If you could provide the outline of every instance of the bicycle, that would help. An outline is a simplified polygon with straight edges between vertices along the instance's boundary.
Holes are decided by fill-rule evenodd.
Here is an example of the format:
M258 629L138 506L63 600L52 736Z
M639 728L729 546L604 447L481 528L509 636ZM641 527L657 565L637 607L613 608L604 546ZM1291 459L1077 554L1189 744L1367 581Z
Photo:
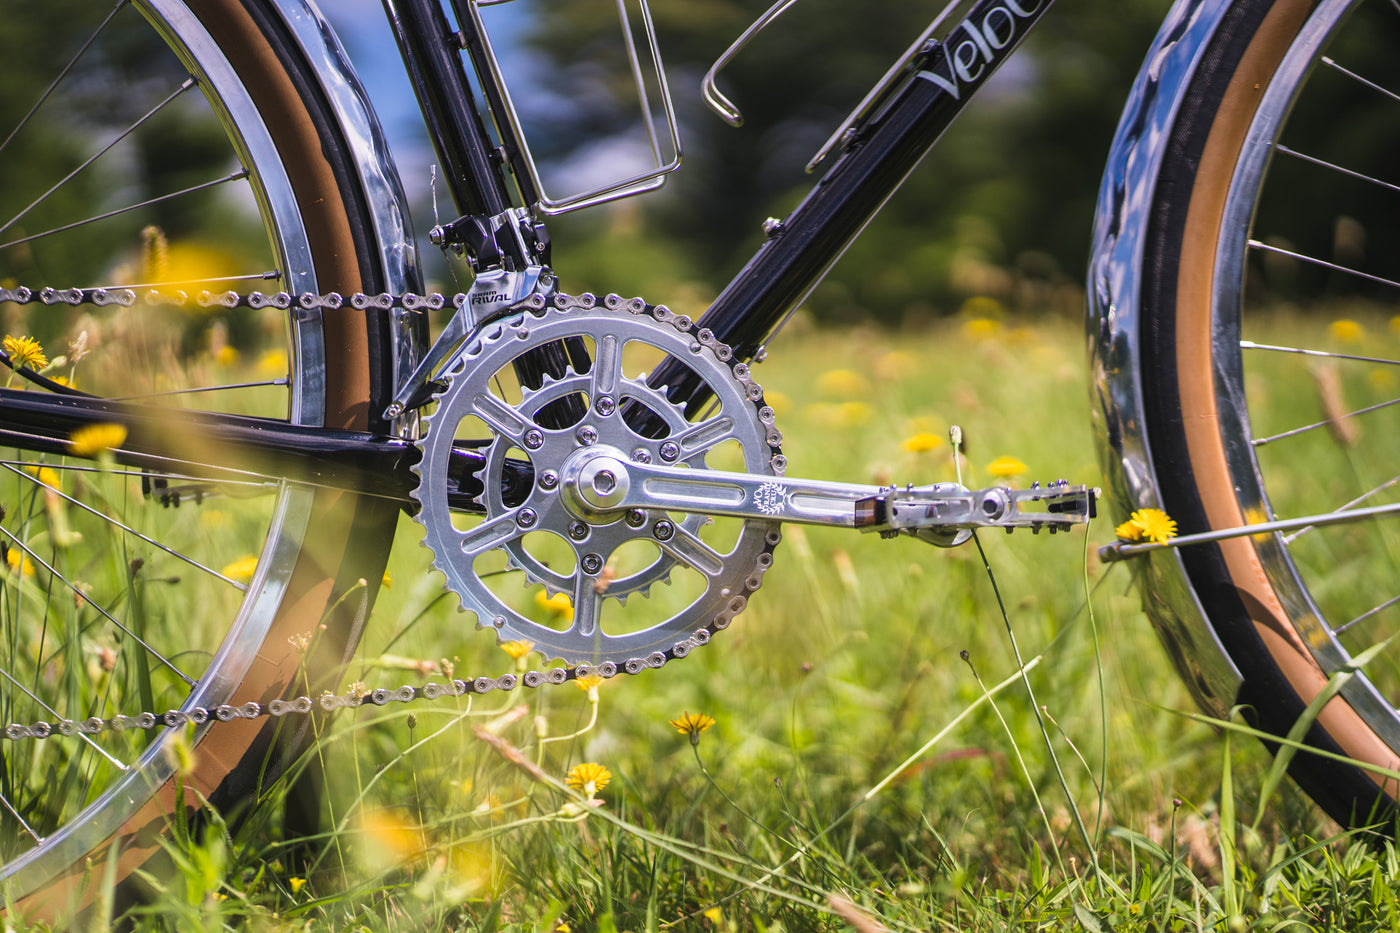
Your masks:
M764 244L699 320L638 299L567 294L551 271L546 217L652 189L680 165L680 141L644 4L631 57L656 167L562 199L545 193L474 0L451 0L454 25L434 0L385 0L459 218L433 228L431 240L472 266L473 285L455 298L423 292L404 195L375 116L337 40L308 0L136 0L119 3L90 28L56 2L34 12L44 29L78 28L80 38L57 70L47 44L16 44L1 103L7 183L0 197L0 309L61 311L28 319L69 344L61 363L20 339L3 348L12 384L0 390L7 514L0 527L8 570L3 709L7 730L5 887L26 910L64 906L82 869L119 842L118 881L143 865L171 811L204 801L229 810L284 771L312 741L309 711L638 673L680 659L729 625L763 581L785 520L835 525L955 547L981 526L1057 531L1091 516L1096 492L1083 486L878 488L786 478L780 431L747 365L1051 5L1049 0L993 0L949 5L812 160L824 173L797 211L764 224ZM1162 508L1181 524L1180 539L1110 548L1107 557L1141 556L1149 611L1197 698L1213 713L1251 703L1262 729L1284 734L1313 699L1337 689L1307 739L1363 764L1299 755L1293 773L1333 816L1360 821L1394 807L1395 787L1363 769L1393 762L1400 724L1380 673L1357 674L1341 633L1376 616L1350 606L1371 596L1359 586L1337 595L1296 537L1363 518L1385 481L1357 476L1364 494L1339 510L1298 505L1278 464L1260 468L1243 365L1240 334L1245 273L1284 248L1247 235L1275 152L1348 181L1367 171L1275 143L1288 114L1338 70L1319 50L1371 41L1373 4L1354 0L1178 0L1167 16L1120 123L1102 189L1089 284L1095 403L1114 509ZM532 642L553 667L407 688L334 693L378 590L398 513L415 512L448 585L498 638ZM564 628L533 622L494 580L498 575L573 599L573 618ZM213 220L237 269L215 282L169 235ZM610 624L627 600L677 573L691 582L675 616ZM267 377L228 383L238 336L280 343L265 359ZM710 104L736 121L715 74L791 1L783 0L736 43L706 79ZM200 750L193 772L177 776L169 752L185 742ZM1385 545L1375 524L1347 531ZM158 628L171 647L147 647ZM428 318L446 323L430 342Z

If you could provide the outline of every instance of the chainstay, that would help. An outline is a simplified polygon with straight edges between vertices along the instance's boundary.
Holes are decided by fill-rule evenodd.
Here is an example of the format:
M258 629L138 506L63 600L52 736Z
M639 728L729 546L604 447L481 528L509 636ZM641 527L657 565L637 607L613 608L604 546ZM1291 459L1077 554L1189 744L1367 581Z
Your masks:
M101 717L8 724L0 733L8 741L94 735L138 729L149 730L297 715L439 699L558 685L593 677L605 680L624 674L633 676L687 656L693 650L708 644L714 631L725 629L744 606L726 608L710 623L663 651L618 663L583 664L499 675L370 690L355 684L344 694L324 693L314 699L308 695L262 703L254 702ZM0 303L106 307L147 305L290 310L294 306L307 310L403 310L416 313L463 307L470 295L363 293L275 293L202 290L198 292L159 287L67 288L0 288ZM538 310L549 304L562 309L589 310L600 304L611 310L626 308L634 313L644 313L693 336L731 366L736 378L747 386L752 398L761 398L762 392L744 364L732 360L728 347L716 340L708 329L697 328L692 319L638 298L629 300L611 293L601 300L589 292L575 296L557 292L548 299L536 294L521 304ZM747 579L748 596L759 590L781 534L770 530L764 553L770 560L760 562ZM778 454L777 463L780 472L786 462Z

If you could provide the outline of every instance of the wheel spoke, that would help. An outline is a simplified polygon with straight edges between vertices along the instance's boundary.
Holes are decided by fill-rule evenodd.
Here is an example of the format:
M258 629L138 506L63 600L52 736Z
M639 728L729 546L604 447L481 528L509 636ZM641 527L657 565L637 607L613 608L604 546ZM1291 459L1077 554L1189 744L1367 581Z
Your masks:
M224 177L186 188L137 203L105 212L85 219L61 225L42 232L29 235L0 244L0 250L9 248L51 236L147 207L246 178L250 175L247 171L241 170Z
M1382 492L1400 483L1400 474L1345 503L1333 512L1339 513L1353 509ZM1308 526L1284 537L1283 544L1289 545L1302 536L1316 530L1317 526Z
M197 686L197 681L186 674L168 658L152 647L117 618L107 609L92 600L87 592L60 572L14 534L0 525L0 534L7 538L11 545L19 548L24 555L44 568L47 573L59 580L75 597L79 597L140 646L151 656L191 687Z
M73 719L57 711L15 677L4 667L0 665L0 676L26 695L40 708L56 719ZM85 733L78 732L78 737L86 744L119 769L126 770L128 765L115 757Z
M1311 349L1257 343L1245 340L1241 340L1239 344L1242 350L1257 350L1287 353L1320 358L1337 359L1393 366L1400 366L1400 360L1385 358L1364 356Z
M1400 104L1400 95L1342 66L1329 56L1323 56L1320 61L1328 67L1362 85L1378 92Z
M1257 448L1284 439L1293 437L1325 427L1329 425L1387 408L1400 402L1400 399L1392 399L1374 405L1344 413L1320 421L1262 438L1253 438L1250 443Z
M1351 170L1320 158L1302 153L1287 146L1280 144L1275 146L1276 151L1355 179L1370 183L1391 191L1400 192L1400 185L1393 184L1363 173Z
M1396 596L1388 600L1345 623L1333 629L1334 634L1339 635L1361 622L1373 617L1382 611L1400 602L1400 596Z
M25 127L35 114L62 82L105 30L115 16L126 4L129 0L118 0L118 2L77 51L64 66L59 73L0 145L0 153L4 150L19 132Z
M171 547L163 544L60 490L50 487L40 479L21 470L7 463L0 462L0 466L40 487L45 487L67 502L97 517L127 534L133 536L183 562L242 591L247 591L247 585L234 580Z
M1315 257L1268 244L1256 239L1251 239L1248 244L1252 248L1281 255L1307 263L1384 285L1393 288L1400 289L1400 282L1365 272Z
M0 226L0 234L8 230L72 179L112 149L133 132L196 84L194 78L187 78L177 89L120 133L105 146L78 166L61 180Z

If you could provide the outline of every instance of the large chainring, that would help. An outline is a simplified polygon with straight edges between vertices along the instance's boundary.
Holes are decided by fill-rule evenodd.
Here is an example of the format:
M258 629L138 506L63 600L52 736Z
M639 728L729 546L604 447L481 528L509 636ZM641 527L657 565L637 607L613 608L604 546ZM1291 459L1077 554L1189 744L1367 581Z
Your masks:
M781 437L746 366L690 319L658 306L611 296L601 305L559 294L547 307L527 310L488 325L469 343L425 423L416 500L433 562L481 628L492 628L500 641L528 642L548 659L575 664L660 663L684 653L730 623L760 584L780 536L777 524L633 509L625 514L591 514L566 493L569 460L585 450L605 450L624 459L706 468L707 459L728 458L724 468L771 475L782 472ZM650 387L637 362L653 367L666 356L678 360L708 388L712 400L694 421L667 398L666 386ZM528 352L566 341L587 347L587 364L577 361L560 375L522 386L513 363ZM485 516L449 507L454 452L467 445L480 451L482 492L475 499ZM531 478L527 492L505 480L523 474Z

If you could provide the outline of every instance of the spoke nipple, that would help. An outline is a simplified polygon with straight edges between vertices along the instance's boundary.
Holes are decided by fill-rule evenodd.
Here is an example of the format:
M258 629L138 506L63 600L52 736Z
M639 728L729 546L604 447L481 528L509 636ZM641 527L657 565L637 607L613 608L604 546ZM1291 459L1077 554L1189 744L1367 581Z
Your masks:
M679 458L680 452L679 445L674 442L669 441L662 444L658 450L662 459L669 462L674 461Z

